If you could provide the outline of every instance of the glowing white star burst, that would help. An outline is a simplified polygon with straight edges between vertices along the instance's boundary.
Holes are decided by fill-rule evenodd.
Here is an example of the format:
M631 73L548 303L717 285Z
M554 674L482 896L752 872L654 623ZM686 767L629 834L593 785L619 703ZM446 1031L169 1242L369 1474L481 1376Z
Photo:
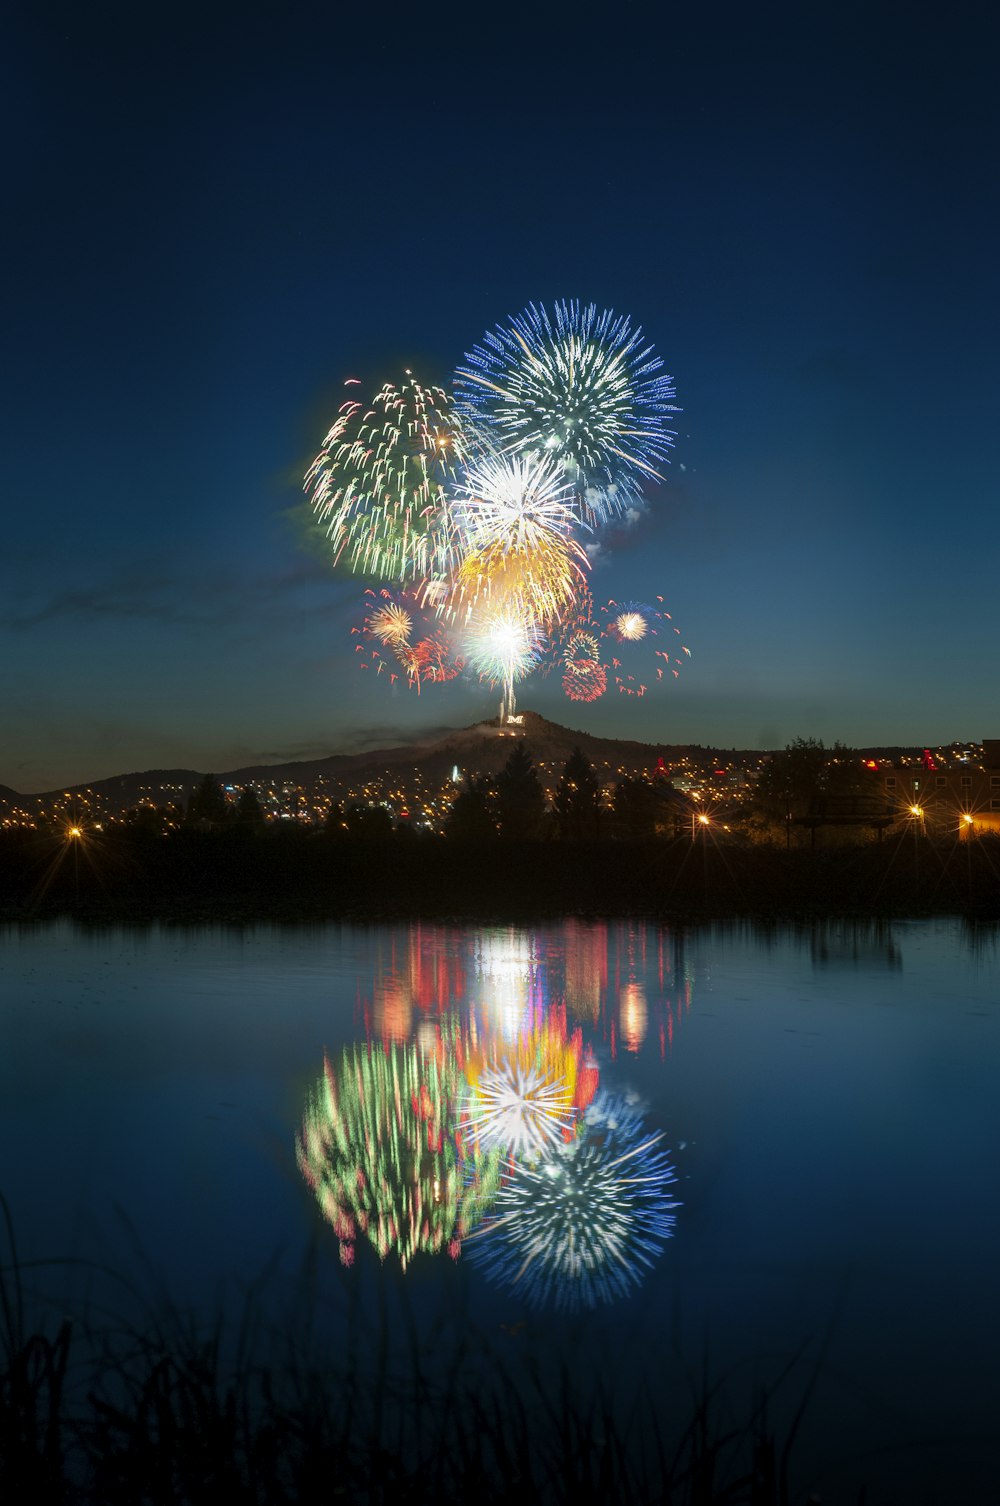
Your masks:
M482 678L493 684L513 682L526 676L538 662L544 641L538 626L519 612L507 609L485 610L475 617L464 641L469 664Z
M502 1062L497 1066L484 1070L466 1102L465 1119L484 1151L498 1148L520 1153L539 1153L559 1143L573 1127L575 1115L566 1084L534 1067L526 1069L517 1063Z

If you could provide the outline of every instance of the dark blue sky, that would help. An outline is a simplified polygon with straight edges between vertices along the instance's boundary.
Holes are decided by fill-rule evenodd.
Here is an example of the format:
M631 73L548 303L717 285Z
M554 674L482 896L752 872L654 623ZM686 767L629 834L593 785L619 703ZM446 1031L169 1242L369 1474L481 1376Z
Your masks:
M902 4L561 6L284 6L25 6L6 32L0 79L5 144L3 558L0 610L0 781L26 791L148 766L222 767L372 746L494 714L497 695L467 680L415 694L358 672L352 640L364 583L336 576L303 547L295 521L302 474L337 409L345 376L394 380L405 366L443 383L482 332L532 301L577 297L632 314L662 354L684 410L668 481L649 497L648 517L605 552L593 575L595 597L664 598L694 655L682 678L638 700L612 696L584 708L563 699L556 678L521 687L519 702L574 727L649 740L774 747L802 734L863 744L994 736L998 203L995 21L983 4L933 13Z

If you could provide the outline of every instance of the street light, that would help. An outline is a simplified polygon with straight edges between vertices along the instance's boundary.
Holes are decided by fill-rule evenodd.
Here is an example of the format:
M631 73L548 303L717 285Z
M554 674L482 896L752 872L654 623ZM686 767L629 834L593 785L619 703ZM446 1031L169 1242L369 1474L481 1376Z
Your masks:
M699 824L703 828L707 828L710 824L710 817L703 813L696 813L692 812L692 843L695 839Z

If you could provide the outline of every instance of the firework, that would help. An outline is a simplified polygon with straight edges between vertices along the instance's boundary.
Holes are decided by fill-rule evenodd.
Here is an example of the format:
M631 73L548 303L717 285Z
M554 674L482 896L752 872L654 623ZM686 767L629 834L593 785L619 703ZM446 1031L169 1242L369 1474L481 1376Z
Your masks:
M451 630L428 612L421 597L413 591L394 591L382 588L365 591L366 608L363 625L353 630L359 639L356 649L363 667L375 666L377 673L387 673L390 683L403 679L418 690L425 682L442 683L455 677L465 664Z
M587 1111L582 1136L549 1152L538 1163L519 1162L512 1176L500 1187L493 1208L469 1240L469 1253L493 1279L522 1292L534 1306L554 1305L572 1311L617 1299L641 1283L673 1232L677 1203L669 1194L676 1177L656 1133L647 1134L639 1114L622 1098L600 1093Z
M539 660L544 646L544 638L538 625L529 617L508 605L500 608L490 608L476 615L464 639L468 663L485 682L503 687L504 708L503 719L507 720L514 710L514 684L531 672Z
M366 625L372 636L382 643L396 647L408 645L413 626L413 617L400 603L389 600L380 605L373 610Z
M651 610L644 605L632 603L622 606L614 604L614 609L609 618L606 631L611 636L622 642L632 642L641 641L650 630Z
M467 469L460 484L454 506L454 523L467 549L473 552L496 544L507 550L528 551L556 538L563 539L569 534L576 520L571 505L571 490L558 464L548 458L536 459L515 455L488 455Z
M468 1209L463 1216L463 1202L474 1187L477 1207L484 1210L490 1201L489 1190L499 1184L499 1153L465 1156L461 1170L451 1131L457 1071L444 1055L439 1059L416 1048L392 1046L387 1049L352 1048L343 1053L337 1072L326 1060L322 1079L309 1100L297 1146L297 1164L338 1237L342 1262L352 1264L357 1240L364 1237L373 1245L382 1260L394 1249L404 1270L418 1251L457 1253L460 1219L464 1229L471 1225Z
M591 634L583 631L572 634L564 655L563 689L568 698L575 701L588 702L595 700L605 693L607 686L607 673L600 661L597 639Z
M678 641L681 636L669 613L664 610L662 596L656 596L654 605L636 602L619 603L613 599L599 609L602 622L601 633L617 645L609 664L614 684L620 693L631 696L643 696L654 678L657 683L669 676L678 678L683 667L691 655L691 650ZM631 651L637 645L652 658L653 677L643 672L641 661L636 663Z
M344 404L307 473L304 484L314 510L331 540L334 564L344 562L353 572L403 581L417 579L447 569L450 554L449 487L466 455L465 437L449 396L440 387L423 388L408 371L402 385L385 384L368 407L354 399Z
M641 478L662 479L656 467L667 459L676 434L665 426L665 416L678 411L671 377L661 373L662 363L629 318L571 300L556 303L551 319L544 305L532 305L485 335L456 373L457 406L469 425L485 427L506 450L546 454L558 461L572 485L581 516L601 521L623 513L639 499Z
M467 470L457 490L452 515L461 558L447 608L454 615L467 614L478 601L523 610L543 624L553 620L569 607L584 581L589 562L583 548L571 534L576 520L570 505L570 490L560 469L552 460L530 460L522 456L487 455Z

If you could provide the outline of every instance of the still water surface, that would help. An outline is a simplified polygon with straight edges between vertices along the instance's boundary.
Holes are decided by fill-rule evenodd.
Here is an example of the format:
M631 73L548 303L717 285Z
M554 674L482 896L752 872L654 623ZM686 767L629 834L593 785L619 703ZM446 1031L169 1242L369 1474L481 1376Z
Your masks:
M939 1500L1000 1500L989 1441L1000 1413L998 1365L1000 958L994 943L945 922L758 932L745 928L679 933L639 925L574 923L533 929L414 926L80 931L69 924L0 933L0 1188L11 1206L23 1256L98 1257L123 1271L141 1252L178 1298L212 1306L225 1279L251 1280L274 1258L290 1280L309 1247L338 1282L387 1283L418 1311L460 1310L471 1331L502 1338L514 1359L567 1355L614 1378L679 1387L702 1367L733 1390L773 1381L799 1355L776 1403L790 1418L812 1375L816 1381L795 1447L802 1478L838 1499L865 1480L875 1501L926 1488Z

